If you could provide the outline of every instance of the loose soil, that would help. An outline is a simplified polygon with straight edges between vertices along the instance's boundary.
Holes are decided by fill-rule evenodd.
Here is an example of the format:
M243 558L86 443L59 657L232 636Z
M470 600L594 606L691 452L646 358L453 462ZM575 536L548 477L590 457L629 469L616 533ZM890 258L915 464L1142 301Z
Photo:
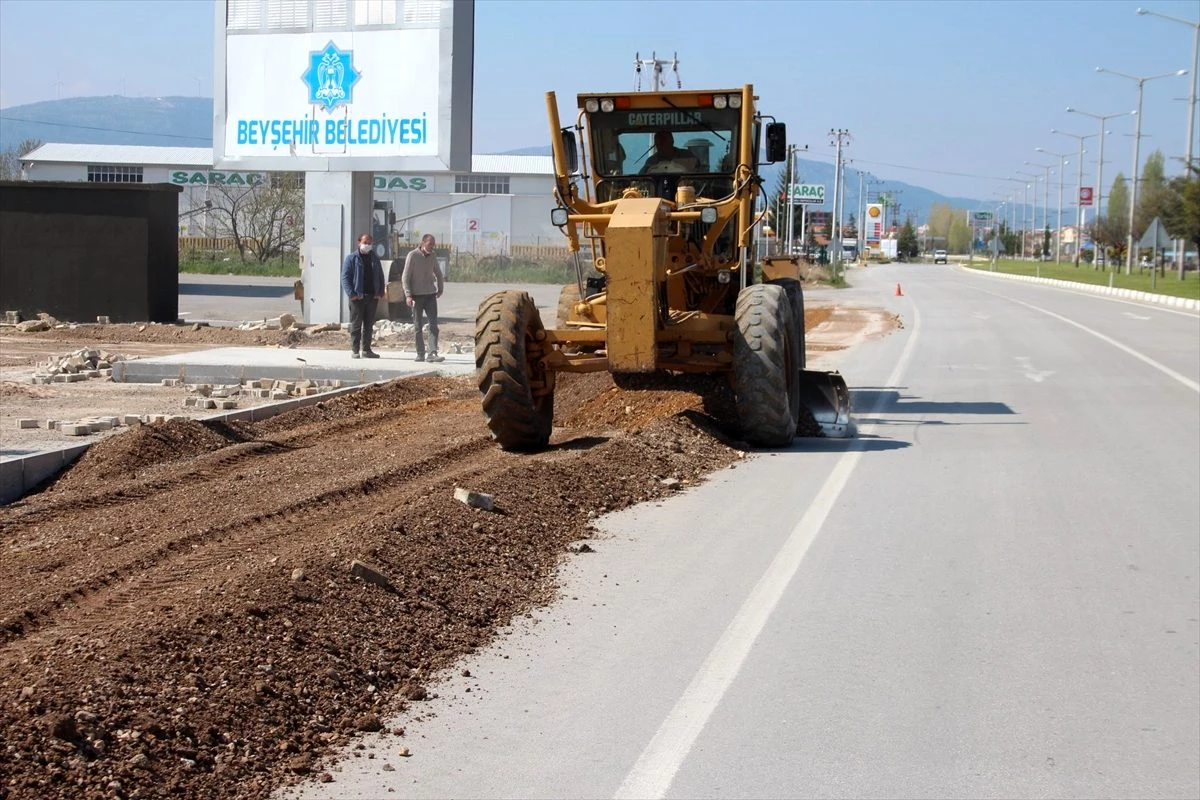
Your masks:
M0 798L261 798L298 779L332 780L334 754L362 732L380 732L391 715L427 698L440 672L490 639L517 615L554 600L556 569L598 515L679 491L747 455L745 447L714 415L729 398L719 382L692 379L652 390L623 391L603 375L560 376L551 446L535 455L506 454L490 442L471 378L419 377L372 386L256 423L217 424L188 420L141 426L99 441L50 486L0 511ZM204 328L149 341L79 327L70 336L56 331L25 335L31 361L101 342L111 351L140 347L207 347L237 343L244 332ZM810 330L829 318L856 317L866 326L887 317L880 311L813 309L805 323ZM46 386L28 386L14 379L0 387L0 403L36 403ZM492 511L469 507L453 498L457 486L493 496ZM63 386L62 391L92 392L88 382Z

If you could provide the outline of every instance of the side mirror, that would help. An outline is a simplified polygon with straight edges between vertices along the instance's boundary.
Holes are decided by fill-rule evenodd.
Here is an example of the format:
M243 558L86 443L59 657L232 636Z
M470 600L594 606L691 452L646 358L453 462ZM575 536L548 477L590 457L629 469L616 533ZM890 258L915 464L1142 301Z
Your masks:
M766 126L766 162L775 163L785 161L787 157L786 123L772 122Z
M562 129L560 133L563 147L566 157L568 170L568 174L572 174L577 172L579 168L579 164L577 140L570 129Z
M396 215L394 211L389 211L387 215L387 222L388 226L394 226L396 223Z

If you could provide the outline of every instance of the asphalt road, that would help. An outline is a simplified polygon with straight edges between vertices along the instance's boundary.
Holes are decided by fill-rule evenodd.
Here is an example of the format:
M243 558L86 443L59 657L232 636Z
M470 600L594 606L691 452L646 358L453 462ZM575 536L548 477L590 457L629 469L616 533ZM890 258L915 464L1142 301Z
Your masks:
M800 440L788 449L757 456L670 500L607 517L594 553L570 558L562 599L463 664L471 677L456 674L408 718L406 738L387 737L344 765L333 783L306 786L304 797L1198 797L1200 792L1200 322L1196 315L926 265L895 265L854 271L844 302L887 306L902 315L904 329L835 358L853 390L861 437L853 441Z
M229 275L181 274L179 280L179 315L181 319L227 325L277 317L284 313L300 314L300 304L293 296L293 278L257 277ZM509 285L449 282L439 304L439 319L444 322L473 322L479 302L490 293L505 288L519 288L531 292L540 308L556 310L560 287L548 285Z

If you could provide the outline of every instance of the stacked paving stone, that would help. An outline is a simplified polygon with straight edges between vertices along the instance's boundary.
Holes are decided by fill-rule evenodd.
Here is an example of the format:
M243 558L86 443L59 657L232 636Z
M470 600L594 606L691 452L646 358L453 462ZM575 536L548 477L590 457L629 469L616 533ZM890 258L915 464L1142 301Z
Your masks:
M111 379L113 363L126 360L126 356L101 350L83 348L65 356L58 357L38 366L38 371L31 377L31 382L35 384L61 383L82 381L92 378Z

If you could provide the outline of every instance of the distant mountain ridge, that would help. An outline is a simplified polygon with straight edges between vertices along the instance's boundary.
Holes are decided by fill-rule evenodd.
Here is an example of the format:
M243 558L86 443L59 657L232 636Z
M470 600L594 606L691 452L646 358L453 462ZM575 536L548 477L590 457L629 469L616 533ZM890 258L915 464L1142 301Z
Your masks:
M0 149L6 149L28 139L62 143L192 147L212 147L213 103L211 98L187 97L132 98L117 96L98 96L45 101L0 109Z
M916 225L927 219L931 208L937 204L947 204L953 207L968 210L984 210L991 207L971 198L945 196L932 190L901 181L888 180L868 188L864 181L863 190L874 202L879 191L892 193L900 208L901 223L910 213ZM830 163L796 158L796 172L800 183L822 184L827 188L825 205L809 207L824 212L832 212L834 164ZM852 214L857 221L862 209L859 191L859 171L847 166L844 176L846 199L846 213L843 218L848 222ZM766 191L774 192L784 172L784 164L776 164L763 167L762 174ZM551 155L551 146L529 147L506 151L500 155Z
M213 99L200 97L147 97L97 96L45 101L0 109L0 151L28 139L63 143L190 147L212 147ZM940 203L971 210L991 207L975 199L947 196L906 182L887 180L881 185L872 185L872 194L879 190L895 192L902 218L911 213L914 220L924 221L933 205ZM834 166L829 163L798 158L797 170L802 182L825 184L827 203L818 209L832 211ZM847 221L852 212L857 218L861 208L859 200L859 173L851 167L846 169ZM504 151L500 155L551 155L550 145L540 145ZM762 171L768 191L775 191L783 165L770 165Z

